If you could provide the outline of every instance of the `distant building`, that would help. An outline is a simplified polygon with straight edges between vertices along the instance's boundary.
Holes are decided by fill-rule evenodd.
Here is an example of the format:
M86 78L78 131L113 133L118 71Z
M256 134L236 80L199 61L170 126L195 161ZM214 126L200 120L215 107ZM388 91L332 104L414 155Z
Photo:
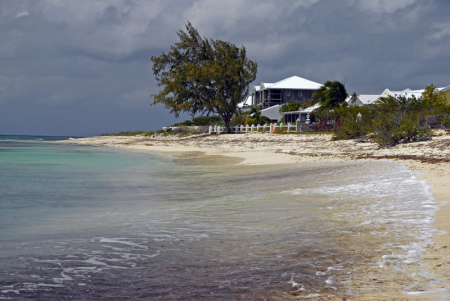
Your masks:
M309 118L309 116L312 112L320 107L320 106L321 105L317 104L307 108L297 111L283 112L279 114L283 117L283 122L286 123L295 123L298 121L302 122L300 123L308 122Z
M382 96L403 96L407 98L409 98L413 96L417 98L421 97L423 92L424 92L424 89L418 90L412 90L408 88L402 91L392 91L388 89L386 89L382 92Z
M426 90L424 89L416 90L406 89L402 91L390 91L389 89L385 89L382 94L384 95L382 96L403 96L408 98L414 96L417 98L421 97L423 92ZM442 88L436 88L439 92L444 94L446 97L447 103L450 104L450 85Z
M323 85L297 76L293 76L274 83L266 83L262 82L260 86L253 86L252 91L250 96L252 105L261 109L265 109L277 105L281 105L290 101L294 101L299 103L308 102L313 98L313 94Z
M249 94L245 101L241 103L238 104L238 108L242 111L249 111L251 109L252 105L252 96L253 95Z
M355 96L351 96L347 97L346 102L347 102L349 106L366 106L370 105L375 104L375 100L376 101L381 97L386 96L384 95L359 95Z

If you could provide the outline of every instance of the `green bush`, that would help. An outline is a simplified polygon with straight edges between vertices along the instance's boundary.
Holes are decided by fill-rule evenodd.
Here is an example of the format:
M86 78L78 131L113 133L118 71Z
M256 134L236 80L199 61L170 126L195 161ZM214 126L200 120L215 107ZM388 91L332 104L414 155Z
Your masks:
M416 141L426 140L431 138L432 134L431 128L423 122L421 120L421 115L414 112L407 112L398 111L385 114L379 114L373 121L374 135L373 140L381 146L392 146L401 143Z
M231 120L230 124L234 126L239 125L244 125L246 121L246 120L248 117L248 115L238 115L240 116L236 116Z
M336 120L336 126L333 131L333 140L339 140L359 138L365 136L371 132L372 128L372 118L370 109L367 107L360 107L356 106L354 107L343 107L334 109L329 115ZM358 114L362 115L361 116L361 120L357 118ZM323 115L326 112L322 112Z
M424 140L431 138L432 133L431 129L425 122L429 109L433 108L421 97L417 98L413 97L409 98L402 96L395 97L389 96L378 99L378 105L374 106L375 117L373 120L374 141L383 147L391 145L395 145L399 143Z
M298 111L300 108L300 103L293 101L289 101L281 106L279 110L280 113L285 112Z
M361 118L361 120L357 119L356 115L349 115L342 118L341 121L342 123L337 126L333 131L333 140L339 140L359 138L365 136L371 132L371 128L370 121L368 123L366 119Z

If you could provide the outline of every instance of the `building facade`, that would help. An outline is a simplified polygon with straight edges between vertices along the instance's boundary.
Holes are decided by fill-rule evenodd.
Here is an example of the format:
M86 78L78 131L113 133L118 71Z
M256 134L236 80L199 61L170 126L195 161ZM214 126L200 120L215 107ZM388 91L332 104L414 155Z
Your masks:
M266 83L262 82L260 86L253 86L251 95L252 101L251 100L252 106L258 107L261 109L265 109L277 105L281 105L288 102L293 101L301 103L310 101L313 97L313 94L323 85L297 76L290 77L275 83Z

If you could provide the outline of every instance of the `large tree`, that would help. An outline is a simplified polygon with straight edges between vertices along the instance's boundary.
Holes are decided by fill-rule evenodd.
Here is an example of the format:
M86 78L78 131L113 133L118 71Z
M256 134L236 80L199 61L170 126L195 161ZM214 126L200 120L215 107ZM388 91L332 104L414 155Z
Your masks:
M188 112L191 116L216 114L222 117L228 132L230 131L230 122L237 109L237 105L245 100L249 91L249 85L256 79L257 64L247 58L245 47L239 48L228 42L217 40L202 38L189 21L186 26L186 31L179 30L177 33L180 41L171 46L168 54L163 53L158 57L152 57L153 66L152 68L158 84L163 89L157 94L151 96L155 99L151 105L162 104L178 117L181 112Z
M338 81L326 81L321 88L318 89L314 94L312 104L319 103L321 106L319 111L323 111L327 109L331 109L339 107L343 104L348 96L344 84Z

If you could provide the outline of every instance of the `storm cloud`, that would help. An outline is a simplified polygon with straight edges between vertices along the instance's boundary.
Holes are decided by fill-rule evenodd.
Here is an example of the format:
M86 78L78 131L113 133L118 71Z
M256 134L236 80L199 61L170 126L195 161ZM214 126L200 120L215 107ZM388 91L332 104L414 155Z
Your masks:
M219 1L201 0L165 1L111 0L41 0L29 1L0 1L0 134L71 135L83 136L125 130L154 130L177 121L161 106L150 107L151 95L159 92L152 72L150 58L168 50L177 40L176 32L189 20L203 36L245 46L249 58L257 61L259 67L256 82L274 82L293 75L297 75L321 83L327 80L344 80L349 93L367 94L380 93L386 88L394 90L419 89L431 84L440 87L450 85L450 38L450 1L412 0L303 0L251 1L225 0Z

